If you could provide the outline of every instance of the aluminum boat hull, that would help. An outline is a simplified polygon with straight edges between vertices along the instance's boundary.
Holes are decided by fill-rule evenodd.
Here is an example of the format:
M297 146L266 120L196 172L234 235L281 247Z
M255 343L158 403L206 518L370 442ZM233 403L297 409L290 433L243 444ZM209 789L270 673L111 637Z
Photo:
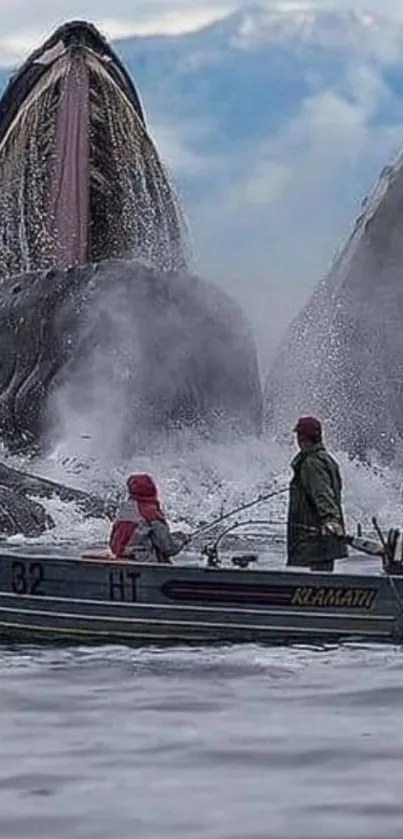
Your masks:
M165 565L76 559L65 557L28 555L3 552L0 556L0 641L5 642L123 643L127 644L233 642L294 643L363 640L374 642L403 642L403 577L380 574L313 573L302 570L237 569L232 567L210 568L191 565Z

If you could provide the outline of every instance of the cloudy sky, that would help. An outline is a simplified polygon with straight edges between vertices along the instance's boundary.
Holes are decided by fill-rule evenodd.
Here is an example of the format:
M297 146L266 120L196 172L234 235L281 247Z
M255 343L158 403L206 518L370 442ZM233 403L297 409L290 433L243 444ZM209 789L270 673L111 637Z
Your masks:
M77 17L91 20L102 28L108 37L114 38L132 34L173 33L194 29L224 15L234 9L251 4L236 0L0 0L0 64L10 64L20 61L42 37L46 35L60 22ZM263 0L260 4L270 7L311 8L333 5L339 8L374 9L403 20L403 0L334 0L282 0L278 2Z

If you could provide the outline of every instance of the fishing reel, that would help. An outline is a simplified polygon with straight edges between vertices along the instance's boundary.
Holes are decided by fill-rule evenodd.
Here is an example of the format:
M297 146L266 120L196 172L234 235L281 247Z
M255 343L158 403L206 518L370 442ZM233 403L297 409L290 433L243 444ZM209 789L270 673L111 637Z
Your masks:
M234 567L242 569L247 569L250 564L258 561L258 556L255 554L243 554L241 555L236 555L231 558L231 562Z
M211 568L215 568L220 567L221 563L218 553L218 547L216 543L208 545L208 544L204 546L201 552L202 556L206 556L206 567Z

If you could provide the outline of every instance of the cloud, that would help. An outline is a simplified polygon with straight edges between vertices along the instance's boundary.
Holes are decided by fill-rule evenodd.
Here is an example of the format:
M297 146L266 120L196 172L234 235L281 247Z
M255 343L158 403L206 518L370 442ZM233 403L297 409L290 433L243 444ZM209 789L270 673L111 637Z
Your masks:
M361 200L372 187L382 167L397 149L403 138L403 119L388 125L380 125L373 119L379 103L387 93L383 81L374 68L363 66L345 70L349 85L349 96L332 89L323 90L303 100L297 115L282 125L276 133L251 146L247 164L240 158L237 176L228 186L221 178L202 201L190 208L190 217L199 255L199 270L211 277L237 298L253 324L263 365L268 361L291 319L302 306L318 281L327 271L336 252L345 241L360 210Z
M110 39L119 38L136 34L143 35L161 33L169 34L195 30L237 9L250 6L250 0L191 0L115 0L111 16L111 0L34 0L0 0L1 35L0 40L0 65L10 65L20 61L59 24L68 19L81 18L90 20L100 27ZM400 0L382 0L382 7L379 12L378 0L260 0L260 5L270 9L278 9L286 13L317 11L324 8L347 9L368 13L368 7L373 6L375 16L380 13L403 21L403 6Z
M183 120L179 123L169 123L166 117L160 119L157 115L148 120L148 130L158 150L159 155L174 173L177 178L194 180L201 176L210 175L217 171L222 174L226 164L218 155L203 153L194 149L195 144L199 147L203 144L203 138L208 135L211 128L209 120Z
M291 13L312 11L319 11L324 9L349 10L365 13L370 20L372 15L376 16L380 15L398 19L403 20L403 10L401 0L383 0L381 5L378 0L277 0L268 0L263 4L269 7L275 7L285 12Z
M68 19L78 18L91 20L111 39L126 37L134 34L143 35L159 33L170 34L195 30L223 16L236 7L234 0L209 0L191 3L186 0L134 0L118 0L111 6L110 0L53 0L19 0L0 0L1 33L0 38L0 64L9 65L20 61L58 25Z

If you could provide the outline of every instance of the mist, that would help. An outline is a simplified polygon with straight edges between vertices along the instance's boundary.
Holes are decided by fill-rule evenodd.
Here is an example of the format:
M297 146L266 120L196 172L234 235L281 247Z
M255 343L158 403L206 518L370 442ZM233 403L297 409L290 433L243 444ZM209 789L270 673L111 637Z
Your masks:
M214 429L229 434L231 427L253 433L260 427L262 411L261 391L253 339L238 306L223 292L201 278L185 273L166 273L133 260L107 260L96 267L78 270L73 296L61 277L62 293L54 316L57 332L69 335L68 350L52 383L46 418L48 446L61 452L74 452L85 460L101 458L106 462L127 462L136 454L160 441L160 437L184 428L198 430L202 436Z
M249 137L240 150L228 136L225 152L201 152L195 136L203 137L203 125L162 122L157 114L151 114L151 123L156 141L183 194L192 232L198 271L218 284L238 301L252 325L263 373L267 368L290 322L304 306L319 280L328 272L335 257L350 234L364 198L372 188L382 168L397 152L403 142L403 114L398 110L389 120L379 120L378 114L390 97L380 70L358 62L356 67L347 66L345 71L347 86L345 90L327 88L300 100L296 116L280 120L265 139Z

